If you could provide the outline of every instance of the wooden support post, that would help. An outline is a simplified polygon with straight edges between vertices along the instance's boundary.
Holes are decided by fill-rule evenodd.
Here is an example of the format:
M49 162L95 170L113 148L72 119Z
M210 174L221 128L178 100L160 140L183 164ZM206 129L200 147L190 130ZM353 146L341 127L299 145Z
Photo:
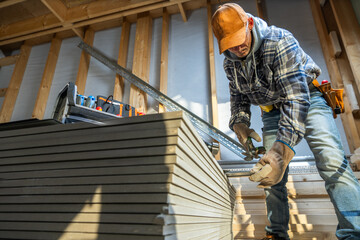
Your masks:
M219 127L218 114L218 103L217 98L216 81L215 66L214 47L214 43L212 27L211 22L212 14L211 1L209 0L207 2L207 9L208 31L208 35L209 53L209 57L210 79L211 100L212 114L212 120L213 126L217 128ZM220 150L219 153L214 157L218 160L220 160Z
M179 10L183 19L184 22L187 22L187 19L185 11L183 6L182 3L178 3Z
M5 98L0 111L0 123L9 122L11 119L16 101L18 94L22 81L24 75L28 60L31 50L31 46L26 45L22 45L21 49L20 50L20 56L16 62L10 82L5 94Z
M118 59L117 63L121 66L125 68L126 68L127 59L128 55L129 40L130 32L130 24L124 17L124 20L122 26L122 27L119 50ZM124 89L124 80L120 75L116 74L113 96L115 100L123 101Z
M90 55L88 54L84 51L82 51L79 66L76 82L77 88L78 93L83 95L85 91L86 82L90 63ZM91 46L93 45L94 35L95 35L94 31L90 28L86 30L84 42Z
M160 89L159 89L162 93L167 94L167 90L168 70L168 55L169 35L169 20L170 22L169 14L166 8L163 8L162 25L162 34L161 49L161 53L160 74ZM159 113L164 112L167 110L166 109L160 102L159 107Z
M256 4L258 16L259 17L265 21L267 21L266 7L265 2L264 0L255 0L256 2Z
M34 108L32 115L33 118L42 119L43 119L46 108L46 106L52 83L55 71L59 53L60 51L62 40L55 37L54 37L51 43L51 44L48 55L47 60L43 74L42 79L38 93Z
M318 0L310 0L310 4L312 11L314 20L318 34L320 39L321 45L328 70L331 82L336 84L335 88L336 87L343 87L343 79L339 68L338 63L335 57L330 54L332 50L330 37L329 37L323 14L321 10L320 4ZM350 151L352 152L360 146L359 128L359 124L358 120L354 119L351 109L348 97L344 94L345 113L341 114L340 116L342 120L348 143Z
M148 12L143 14L139 14L136 27L135 41L134 52L133 65L132 70L134 74L146 82L149 82L150 62L151 47L152 27L152 19ZM147 109L147 95L142 91L136 87L137 86L132 85L130 91L130 104L136 108L141 112L146 113Z
M349 0L329 0L338 26L342 41L344 45L345 49L355 80L359 93L360 91L360 32L360 26L357 20L352 4Z
M5 58L0 58L0 67L10 65L15 64L17 60L19 57L19 55L12 55L14 56L3 57Z

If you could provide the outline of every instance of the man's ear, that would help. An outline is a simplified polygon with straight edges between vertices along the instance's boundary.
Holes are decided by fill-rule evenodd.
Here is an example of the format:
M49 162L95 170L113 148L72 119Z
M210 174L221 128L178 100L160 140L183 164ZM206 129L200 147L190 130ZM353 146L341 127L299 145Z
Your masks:
M254 21L252 17L249 17L248 20L248 27L251 31L254 26Z

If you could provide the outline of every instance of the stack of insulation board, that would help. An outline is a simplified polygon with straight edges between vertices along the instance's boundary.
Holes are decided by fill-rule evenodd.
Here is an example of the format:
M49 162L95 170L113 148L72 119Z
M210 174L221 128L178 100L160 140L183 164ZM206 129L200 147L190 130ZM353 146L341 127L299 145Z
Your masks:
M327 194L324 182L318 173L308 173L306 174L290 174L287 182L290 215L289 228L288 232L291 239L298 240L336 240L335 233L338 223L334 208ZM252 182L247 178L230 178L237 191L235 208L234 213L234 221L233 230L235 239L260 239L265 236L265 226L269 225L266 214L267 212L266 207L264 190L256 187L257 183ZM355 172L355 176L360 179L360 172Z
M172 112L107 121L103 126L97 126L84 123L0 131L0 238L13 239L101 239L147 240L168 239L233 239L232 231L233 209L236 192L194 128L181 112Z

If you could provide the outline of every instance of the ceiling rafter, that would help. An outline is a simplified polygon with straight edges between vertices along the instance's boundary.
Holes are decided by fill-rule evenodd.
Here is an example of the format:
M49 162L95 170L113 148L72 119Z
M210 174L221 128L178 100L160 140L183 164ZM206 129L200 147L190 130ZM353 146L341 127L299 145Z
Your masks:
M150 9L157 8L157 4L166 4L170 5L177 4L178 1L171 2L162 0L125 0L114 1L110 0L97 1L71 8L68 9L60 0L41 0L49 9L52 13L37 17L13 23L12 24L0 25L0 45L2 45L18 41L29 39L24 35L33 34L35 37L43 35L39 32L47 32L54 33L65 30L72 29L75 24L80 27L85 26L94 22L100 22L103 16L107 19L113 19L114 14L121 14L123 13L127 15L131 14L132 9L135 13L135 14L140 12L147 7ZM90 20L94 20L96 21L87 22ZM188 1L190 0L184 0L181 2ZM57 8L60 6L61 11ZM8 41L11 39L15 41Z
M10 51L18 48L23 41L30 41L34 44L38 44L49 41L54 33L61 38L71 37L76 35L80 37L84 36L84 29L90 27L99 30L122 25L123 16L133 20L137 14L148 11L154 17L161 17L163 7L167 8L170 14L180 13L184 21L188 21L184 10L192 10L206 6L206 1L202 0L105 0L99 1L89 0L85 3L71 7L67 7L68 5L64 4L62 0L40 0L48 11L44 12L39 15L35 14L31 17L5 24L0 24L0 48L4 51ZM8 0L0 3L5 2L15 4L18 0ZM25 2L15 5L21 7L28 2L21 0ZM217 4L218 0L211 0L211 4Z
M64 27L66 26L70 26L70 27L75 34L82 39L83 39L84 33L84 29L80 28L76 28L72 27L73 23L69 23L65 22L66 20L68 9L65 5L61 0L41 0L44 5L56 16Z
M187 22L187 19L185 11L183 6L182 3L178 3L178 6L184 22Z
M109 9L105 8L105 6L99 8L98 13L92 12L91 16L98 16L100 17L87 18L83 21L75 22L70 22L74 20L72 19L77 19L77 17L69 17L69 12L67 12L66 17L67 20L61 23L55 16L57 22L56 23L53 16L45 15L46 20L42 19L43 24L39 24L35 27L28 23L26 24L27 21L33 22L32 19L11 24L6 27L2 26L3 30L0 29L0 46L26 40L37 37L43 36L48 34L52 34L70 29L84 27L93 24L119 18L152 10L166 7L179 4L180 3L190 2L191 0L162 1L156 0L158 1L153 0L145 2L152 2L152 4L139 7L129 8L129 6L125 6L127 10L115 12L115 13L106 15L102 15L99 13L108 13ZM8 39L8 35L4 33L5 29L18 29L17 33L12 33L12 37ZM94 2L87 5L88 10L90 5L98 2ZM124 9L124 7L118 6L118 9ZM138 6L139 4L135 2L134 6ZM54 0L50 0L47 2L51 2ZM51 21L47 21L49 18Z

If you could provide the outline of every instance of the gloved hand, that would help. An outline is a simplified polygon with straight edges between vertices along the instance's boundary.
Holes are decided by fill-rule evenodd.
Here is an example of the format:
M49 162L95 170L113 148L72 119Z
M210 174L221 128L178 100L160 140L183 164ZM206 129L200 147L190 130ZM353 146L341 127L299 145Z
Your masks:
M259 161L254 167L251 172L255 173L248 178L252 181L261 183L257 186L263 188L270 187L278 183L282 180L283 176L288 165L294 156L295 155L294 151L282 142L276 141L271 148ZM270 169L268 166L270 165L271 171L268 170Z
M233 125L233 129L240 143L248 153L249 150L247 144L246 144L248 137L250 137L254 139L258 142L261 142L261 138L254 130L249 128L246 124L242 123L238 123Z

